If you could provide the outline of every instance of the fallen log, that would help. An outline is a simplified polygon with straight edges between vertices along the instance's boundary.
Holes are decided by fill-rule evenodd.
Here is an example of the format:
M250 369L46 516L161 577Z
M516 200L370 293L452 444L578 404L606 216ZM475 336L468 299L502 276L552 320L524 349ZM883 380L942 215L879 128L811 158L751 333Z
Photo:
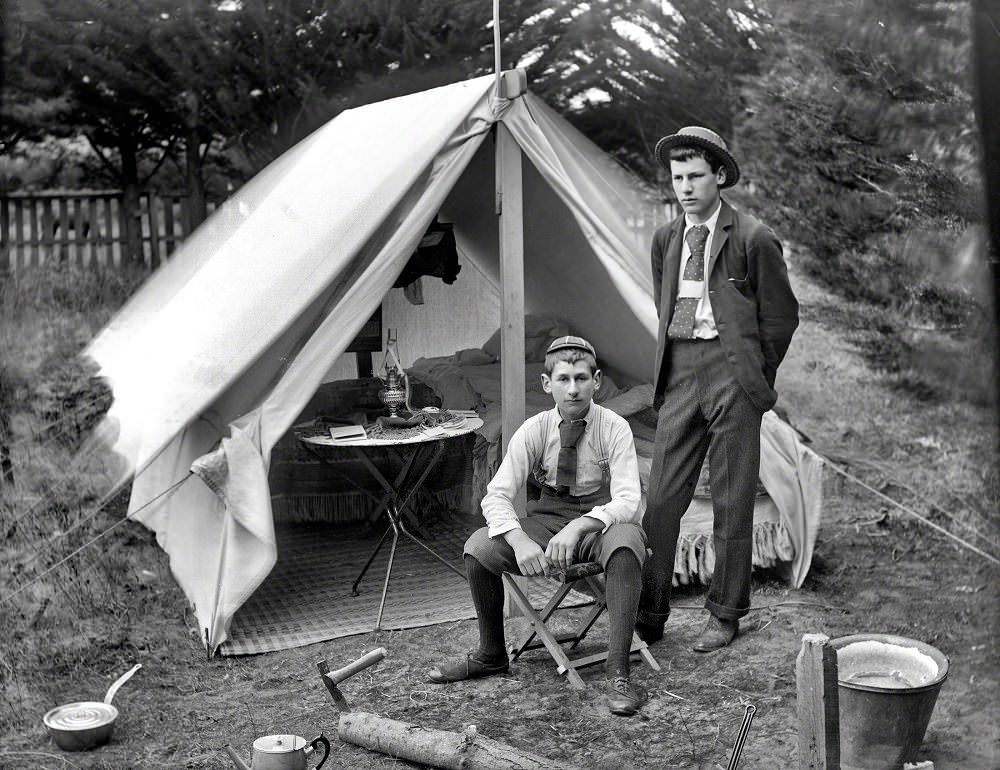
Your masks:
M570 770L571 766L530 753L480 735L474 726L469 726L462 733L432 729L363 712L341 713L337 734L341 740L367 749L435 768L447 770Z

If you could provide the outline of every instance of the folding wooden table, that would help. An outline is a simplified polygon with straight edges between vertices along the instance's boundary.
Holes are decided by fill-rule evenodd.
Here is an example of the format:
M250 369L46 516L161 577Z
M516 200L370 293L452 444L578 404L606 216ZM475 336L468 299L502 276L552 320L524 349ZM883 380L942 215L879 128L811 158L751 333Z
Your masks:
M408 506L439 462L444 452L444 442L452 438L465 435L483 426L481 418L465 418L462 424L444 430L442 434L429 435L424 432L400 438L369 438L335 439L328 436L300 436L299 439L305 447L322 461L329 464L326 447L347 448L360 462L383 490L382 496L363 487L348 476L343 477L375 501L376 506L369 520L374 522L384 511L389 521L388 525L352 586L352 595L358 595L358 587L391 532L392 540L376 622L373 631L380 629L397 544L400 535L405 536L441 563L464 579L464 573L440 555L407 528L407 519L414 529L419 529L419 518ZM399 460L401 467L391 482L366 451L373 447L385 448Z

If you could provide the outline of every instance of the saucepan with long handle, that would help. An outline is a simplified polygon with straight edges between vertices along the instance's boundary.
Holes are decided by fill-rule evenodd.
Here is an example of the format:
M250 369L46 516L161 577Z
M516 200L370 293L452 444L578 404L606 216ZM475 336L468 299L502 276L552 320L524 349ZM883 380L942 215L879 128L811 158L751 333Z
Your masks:
M56 707L45 714L43 720L48 732L59 747L67 751L82 751L107 743L111 737L115 720L119 714L117 708L110 703L120 687L141 668L143 664L137 664L111 684L102 702L92 701L71 703Z

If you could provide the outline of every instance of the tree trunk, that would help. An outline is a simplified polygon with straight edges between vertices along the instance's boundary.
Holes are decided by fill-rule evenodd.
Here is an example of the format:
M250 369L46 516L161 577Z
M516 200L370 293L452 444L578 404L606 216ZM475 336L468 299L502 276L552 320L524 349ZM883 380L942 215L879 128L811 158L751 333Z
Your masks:
M203 222L207 216L207 208L204 181L202 173L203 161L200 151L200 135L196 126L188 126L185 144L185 163L188 197L188 213L187 232L191 231Z
M121 226L125 237L123 261L143 262L143 257L141 236L139 190L136 145L132 136L121 136L119 143L119 149L121 156L121 184L123 192L121 219Z
M449 770L568 770L571 766L529 753L479 735L474 726L468 727L461 733L431 729L362 712L352 712L340 715L338 735L341 740L375 751L431 767Z
M7 485L13 485L14 481L14 472L10 449L10 424L7 412L0 406L0 477Z

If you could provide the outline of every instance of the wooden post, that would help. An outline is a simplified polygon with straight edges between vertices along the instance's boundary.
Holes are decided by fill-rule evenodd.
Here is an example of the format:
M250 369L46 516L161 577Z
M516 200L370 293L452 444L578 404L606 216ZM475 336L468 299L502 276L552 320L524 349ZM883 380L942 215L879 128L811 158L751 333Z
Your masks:
M112 268L115 264L114 255L115 242L114 227L115 218L112 211L114 197L110 195L104 198L105 228L105 236L106 250L105 265Z
M87 220L89 223L89 232L88 236L89 244L89 258L86 264L91 265L97 264L98 259L99 237L100 229L98 219L98 199L95 195L88 198L87 207Z
M161 262L159 230L159 220L158 207L159 197L156 193L151 191L147 197L148 204L147 209L147 216L150 239L150 266L153 271L160 266Z
M32 198L27 201L29 208L29 217L31 238L30 247L30 257L25 259L25 265L34 264L36 267L42 263L41 254L41 246L42 240L39 222L38 203L36 199Z
M496 123L496 209L499 219L500 278L501 306L501 393L502 415L502 450L505 454L510 438L525 420L525 370L523 200L521 151L509 130L501 123ZM525 515L526 491L522 488L515 499L514 506L520 518ZM508 595L505 600L505 616L510 617L515 610ZM526 579L521 578L520 586L523 592L528 588Z
M802 646L796 662L798 729L798 753L800 770L840 770L839 711L837 653L830 645L828 636L820 634L805 634L802 638Z
M84 263L84 257L86 246L87 235L85 233L85 222L83 214L84 196L77 196L74 199L73 226L74 240L73 252L70 258L75 259L75 263L81 267Z
M55 257L60 264L69 261L71 244L70 231L69 201L67 196L63 195L58 198L59 219L58 224L59 239L55 238L54 228L46 228L48 236L52 237L53 243L49 255ZM74 230L74 235L78 237L78 231ZM55 199L52 203L56 203Z
M13 199L16 231L14 242L16 246L16 250L12 250L9 262L10 267L14 268L25 263L25 255L27 252L25 229L26 230L25 220L24 201L21 197Z
M170 256L176 248L176 239L174 223L174 206L177 200L175 196L171 195L164 198L164 226L165 232L164 241L165 243L164 256Z
M10 212L12 201L5 196L0 198L0 276L13 267L11 243L11 223Z
M497 172L498 184L497 207L499 216L501 303L501 364L502 448L505 453L512 433L523 423L525 416L525 349L524 326L523 205L521 151L507 128L500 122L497 126Z

